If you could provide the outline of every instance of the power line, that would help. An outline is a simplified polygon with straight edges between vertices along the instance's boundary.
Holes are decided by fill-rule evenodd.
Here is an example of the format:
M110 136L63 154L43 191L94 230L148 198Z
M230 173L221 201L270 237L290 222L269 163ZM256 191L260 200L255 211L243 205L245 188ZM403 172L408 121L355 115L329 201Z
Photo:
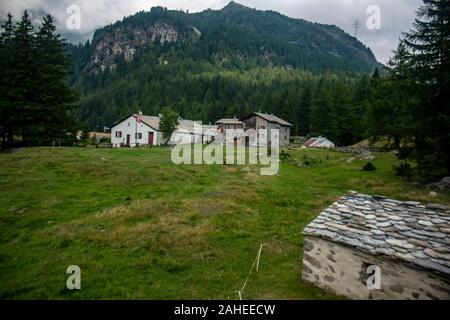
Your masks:
M361 26L361 22L359 20L355 20L352 25L354 27L355 31L355 38L358 38L358 33L359 29Z

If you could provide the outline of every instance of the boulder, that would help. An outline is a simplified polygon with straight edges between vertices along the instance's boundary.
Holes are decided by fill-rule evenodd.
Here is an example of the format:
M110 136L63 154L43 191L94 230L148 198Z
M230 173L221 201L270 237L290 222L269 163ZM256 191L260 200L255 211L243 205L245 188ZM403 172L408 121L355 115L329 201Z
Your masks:
M450 177L444 177L438 182L432 183L428 185L427 186L427 187L432 188L437 188L441 190L446 190L450 188Z

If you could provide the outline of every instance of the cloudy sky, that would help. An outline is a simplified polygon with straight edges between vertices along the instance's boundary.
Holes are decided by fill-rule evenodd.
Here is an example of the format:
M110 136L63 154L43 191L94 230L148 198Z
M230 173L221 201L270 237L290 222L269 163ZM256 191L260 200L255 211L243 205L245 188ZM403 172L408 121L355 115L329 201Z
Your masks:
M268 0L238 0L237 2L257 9L278 11L291 17L300 18L316 22L336 25L353 35L355 31L352 25L355 20L361 21L361 26L359 30L359 39L372 49L380 62L386 62L390 55L392 50L396 48L401 32L409 29L415 17L415 13L422 0ZM162 6L172 9L187 10L195 12L210 8L219 9L226 5L230 0L0 0L0 13L3 19L8 11L18 17L24 9L28 9L36 20L45 13L50 13L56 18L59 31L65 35L68 39L73 41L90 37L95 29L142 10L148 10L153 6ZM67 21L71 14L67 12L71 5L77 5L81 11L81 28L74 32L67 30ZM366 10L372 5L380 7L381 29L369 29L366 22L370 17Z

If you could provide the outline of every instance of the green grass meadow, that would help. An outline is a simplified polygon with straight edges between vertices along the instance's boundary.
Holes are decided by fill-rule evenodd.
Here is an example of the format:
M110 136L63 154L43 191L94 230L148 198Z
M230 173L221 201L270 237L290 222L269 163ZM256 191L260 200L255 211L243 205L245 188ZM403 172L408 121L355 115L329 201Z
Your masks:
M0 299L238 299L237 291L243 286L260 246L264 244L258 273L252 273L242 295L243 299L334 299L338 298L301 281L303 228L325 208L349 190L401 199L449 204L450 193L442 193L433 198L428 194L431 190L395 176L392 167L396 157L392 154L377 154L373 163L378 169L372 173L360 170L367 162L358 160L348 163L349 155L332 151L310 150L288 151L294 159L311 162L311 167L301 168L292 162L282 162L277 176L261 176L257 167L225 165L173 165L170 159L170 148L141 149L32 148L9 154L0 154ZM81 290L70 291L66 287L68 265L78 265L81 269Z

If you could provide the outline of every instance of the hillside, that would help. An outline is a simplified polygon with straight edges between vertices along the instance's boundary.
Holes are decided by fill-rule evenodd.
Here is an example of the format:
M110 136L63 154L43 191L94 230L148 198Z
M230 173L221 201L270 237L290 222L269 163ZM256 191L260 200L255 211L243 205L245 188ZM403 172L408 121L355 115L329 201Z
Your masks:
M259 109L291 119L295 126L294 133L304 134L309 133L306 110L300 110L299 100L305 102L303 108L307 109L319 92L334 88L337 83L349 85L346 90L353 93L361 73L368 74L376 67L377 62L371 50L354 38L335 26L324 25L287 17L272 11L259 11L232 2L221 10L208 10L193 14L156 7L147 12L140 12L96 31L91 43L69 47L76 69L71 83L81 92L80 108L75 116L92 128L108 126L126 114L140 110L148 114L157 114L163 106L170 106L184 118L213 122L221 117L240 116ZM358 136L352 143L363 137Z
M159 59L164 60L169 53L179 58L189 58L195 61L205 61L225 67L252 66L282 66L317 71L327 70L370 71L376 66L377 62L371 50L336 26L325 25L287 17L276 12L251 9L231 1L226 7L219 11L209 10L198 13L191 14L180 11L172 11L159 7L152 8L150 12L142 12L96 31L92 42L74 51L74 55L81 55L78 60L78 67L85 72L97 73L107 69L114 70L120 63L132 61L140 53L148 49L160 51Z

